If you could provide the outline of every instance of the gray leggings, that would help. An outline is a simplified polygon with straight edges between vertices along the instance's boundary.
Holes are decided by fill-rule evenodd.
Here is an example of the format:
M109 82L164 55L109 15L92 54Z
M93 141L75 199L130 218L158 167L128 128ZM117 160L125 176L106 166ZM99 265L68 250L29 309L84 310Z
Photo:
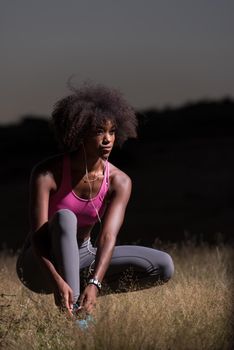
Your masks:
M85 241L79 246L77 242L77 218L74 213L67 209L62 209L55 213L49 224L49 231L51 239L51 259L58 272L73 290L74 302L79 298L80 292L83 287L84 277L88 269L94 265L94 261L97 248L94 248L89 240ZM154 249L146 247L130 245L115 246L109 266L105 275L105 280L111 289L116 290L121 287L119 283L126 272L130 270L132 273L132 278L138 282L142 286L146 286L153 282L158 281L166 282L172 277L174 270L174 266L171 257L167 253ZM30 289L39 293L52 293L51 286L34 253L30 245L20 255L17 262L17 273L21 281Z

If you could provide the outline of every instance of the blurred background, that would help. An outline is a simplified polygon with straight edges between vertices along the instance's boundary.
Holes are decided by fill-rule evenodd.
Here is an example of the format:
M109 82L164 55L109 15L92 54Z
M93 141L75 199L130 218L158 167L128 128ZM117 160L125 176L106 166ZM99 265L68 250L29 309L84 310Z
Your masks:
M85 80L120 89L136 110L139 121L139 139L128 141L121 150L114 150L110 160L130 175L133 181L133 193L127 210L125 222L119 236L119 243L137 243L149 245L159 241L180 241L189 237L198 241L205 240L214 243L220 240L232 242L234 223L233 215L234 205L233 165L234 143L234 46L233 42L234 26L234 1L171 0L157 1L121 0L117 2L104 0L69 1L61 0L24 1L2 1L0 15L1 59L0 149L1 155L0 182L1 198L0 205L1 247L16 250L20 247L28 231L28 185L31 168L40 160L58 152L49 124L49 119L55 101L70 93L66 83L71 76L73 85L78 86Z

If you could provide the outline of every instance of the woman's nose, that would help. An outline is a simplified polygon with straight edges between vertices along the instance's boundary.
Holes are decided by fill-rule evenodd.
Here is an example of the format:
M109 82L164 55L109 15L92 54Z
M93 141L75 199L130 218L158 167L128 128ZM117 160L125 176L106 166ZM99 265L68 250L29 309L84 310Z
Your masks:
M110 135L108 134L104 134L103 141L104 144L108 144L110 141Z

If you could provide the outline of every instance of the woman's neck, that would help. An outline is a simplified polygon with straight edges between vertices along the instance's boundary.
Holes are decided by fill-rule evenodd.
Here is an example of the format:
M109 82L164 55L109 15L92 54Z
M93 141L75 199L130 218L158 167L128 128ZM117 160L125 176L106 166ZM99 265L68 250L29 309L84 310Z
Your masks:
M86 152L84 151L81 146L81 148L80 148L72 154L73 163L75 168L76 168L82 172L86 171L86 166L88 172L97 172L95 173L102 171L104 165L104 161L99 157L94 156L92 157L84 153Z

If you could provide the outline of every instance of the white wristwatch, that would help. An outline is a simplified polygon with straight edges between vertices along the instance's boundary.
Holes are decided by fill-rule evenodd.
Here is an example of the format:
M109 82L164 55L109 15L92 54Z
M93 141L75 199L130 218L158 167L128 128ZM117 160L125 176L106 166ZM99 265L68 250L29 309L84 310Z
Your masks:
M88 284L94 284L98 289L100 291L102 287L101 283L98 279L92 278L88 280Z

